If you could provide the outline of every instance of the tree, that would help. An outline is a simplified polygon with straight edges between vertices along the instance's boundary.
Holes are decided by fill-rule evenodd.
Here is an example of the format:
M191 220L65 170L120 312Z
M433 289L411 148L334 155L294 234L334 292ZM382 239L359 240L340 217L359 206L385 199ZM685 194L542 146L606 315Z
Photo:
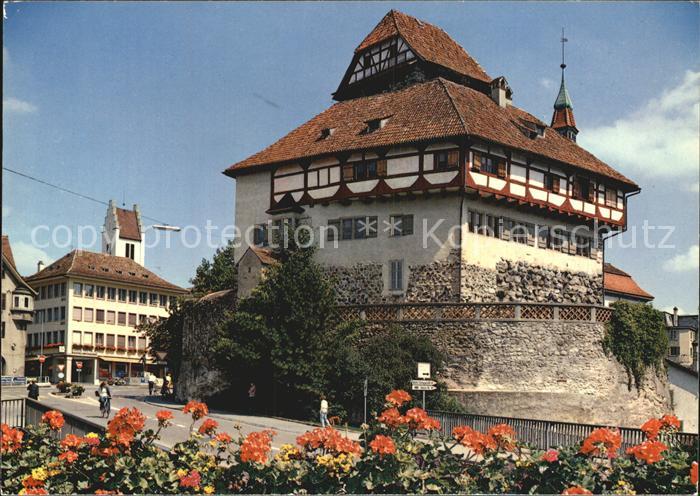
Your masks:
M210 292L236 288L237 278L237 269L235 263L233 241L229 241L226 247L217 248L211 262L204 258L197 268L195 276L190 281L193 286L192 290L194 294L203 295Z
M613 304L614 311L611 320L606 327L606 333L603 343L606 352L611 353L622 363L628 374L630 389L633 381L638 390L640 388L646 371L651 368L658 372L664 369L664 361L668 348L668 338L663 313L646 304L618 301Z

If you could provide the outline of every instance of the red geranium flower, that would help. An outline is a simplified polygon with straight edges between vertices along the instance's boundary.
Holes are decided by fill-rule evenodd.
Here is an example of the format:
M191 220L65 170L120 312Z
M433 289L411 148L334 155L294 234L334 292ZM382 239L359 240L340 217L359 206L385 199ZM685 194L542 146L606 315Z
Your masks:
M393 407L395 408L390 408L381 413L377 420L391 428L395 428L402 424L407 423L407 419L401 415L397 408Z
M0 452L5 453L10 453L18 450L21 446L24 433L18 429L12 428L7 423L2 423L0 430Z
M662 452L667 450L668 448L665 444L659 441L647 440L639 445L632 447L627 450L627 454L633 455L637 460L644 461L648 464L652 464L659 461L663 460Z
M142 430L145 424L145 416L136 408L129 409L125 407L121 409L107 425L107 432L113 443L125 447L129 447L131 443L134 439L136 434Z
M497 445L493 438L467 426L458 426L453 429L453 437L462 445L472 450L477 454L482 454L488 450L496 449Z
M360 445L354 441L344 436L334 428L329 426L323 429L319 428L307 432L297 437L297 443L305 449L310 451L319 450L336 454L358 454L362 451Z
M212 436L214 435L217 428L218 428L218 424L215 420L211 419L205 419L200 426L198 431L200 434Z
M166 427L171 424L170 419L171 421L174 417L171 411L165 410L161 410L156 413L156 418L158 422L160 427Z
M653 418L648 420L641 426L641 430L644 432L648 439L655 439L657 436L663 425L659 419Z
M272 438L274 435L274 431L268 430L258 432L252 432L245 438L240 448L240 458L242 462L250 462L263 464L267 462L269 453L271 449Z
M613 458L617 456L617 452L621 444L621 436L619 431L606 428L598 428L593 431L584 441L581 447L580 452L587 455L600 457L605 456L609 458Z
M698 486L698 462L694 461L691 465L690 474L690 480L691 484Z
M219 433L215 436L215 440L225 444L231 443L233 441L232 440L231 436L227 433Z
M576 485L577 486L572 486L563 491L561 494L566 495L587 494L593 494L588 490L580 486Z
M48 411L42 415L41 422L48 424L51 430L60 430L63 426L65 422L64 418L61 412L56 410Z
M399 389L400 390L395 390L388 394L387 394L385 398L387 402L397 407L398 407L411 400L412 398L410 394L403 390Z
M558 451L554 449L550 449L544 453L543 454L541 458L545 461L552 463L558 461Z
M69 450L59 455L57 459L65 461L69 464L72 463L76 460L78 459L78 454L73 451Z
M507 451L511 451L514 449L516 437L514 429L510 426L506 424L498 424L489 429L487 435L492 438L493 438L497 445L499 447Z
M201 483L201 477L199 471L193 470L186 475L180 478L179 483L181 487L185 487L198 488Z
M414 408L407 411L404 417L405 421L409 425L409 429L416 430L437 430L441 427L439 421L428 416L427 412L420 408Z
M376 435L369 445L372 451L380 455L380 458L386 455L392 455L396 453L396 447L393 441L390 437L382 435Z
M60 443L61 447L65 449L72 449L79 448L84 442L83 438L77 436L73 434L68 434Z
M199 420L205 416L209 413L207 405L205 403L199 402L192 400L187 403L183 409L183 413L191 413L193 421Z

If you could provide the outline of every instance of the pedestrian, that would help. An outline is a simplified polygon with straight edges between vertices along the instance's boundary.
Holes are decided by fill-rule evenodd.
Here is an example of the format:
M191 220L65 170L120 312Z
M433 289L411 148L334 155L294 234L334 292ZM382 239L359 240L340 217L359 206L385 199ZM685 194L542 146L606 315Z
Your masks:
M28 393L28 397L32 399L37 400L39 399L39 388L35 380L32 380L28 386L27 387Z
M107 383L103 381L100 385L97 394L98 392L99 401L101 416L109 418L110 413L111 409L111 393Z
M174 387L172 377L170 373L167 373L166 377L167 387L167 393L172 395Z
M149 396L152 396L155 388L155 377L152 373L148 373L148 384Z
M162 386L161 389L161 396L167 396L168 392L168 376L166 376L163 380Z
M248 412L251 414L255 413L256 409L256 395L257 391L255 383L251 382L249 386L248 393Z
M329 425L328 416L328 403L323 393L320 397L321 400L320 405L320 417L321 427L324 428Z

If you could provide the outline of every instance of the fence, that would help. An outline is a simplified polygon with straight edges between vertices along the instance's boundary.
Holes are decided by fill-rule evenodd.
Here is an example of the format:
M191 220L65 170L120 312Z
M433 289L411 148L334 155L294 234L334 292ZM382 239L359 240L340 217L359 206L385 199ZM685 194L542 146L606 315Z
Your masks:
M0 413L3 422L13 427L25 427L39 424L42 416L45 412L55 409L37 401L27 398L20 398L16 399L1 400ZM83 436L91 432L102 432L105 428L100 424L87 420L66 412L62 412L65 422L63 428L52 435L62 438L69 434L74 434L78 436Z
M1 384L4 386L23 385L27 385L27 378L23 376L1 376Z
M451 433L454 427L461 425L465 425L482 432L486 432L495 425L505 423L511 426L515 431L518 440L541 449L546 449L559 446L564 447L576 445L588 436L594 429L606 426L590 424L581 424L530 419L490 416L471 414L460 414L438 411L430 411L429 414L440 421L442 431L447 434ZM639 444L646 438L641 429L619 427L622 438L622 445L623 449ZM677 433L676 438L680 444L694 446L698 441L698 434L690 433Z
M544 303L469 303L445 302L443 303L399 303L356 305L342 305L337 308L339 318L344 321L356 320L377 321L460 321L464 320L533 321L592 322L608 322L612 315L612 308L596 305Z

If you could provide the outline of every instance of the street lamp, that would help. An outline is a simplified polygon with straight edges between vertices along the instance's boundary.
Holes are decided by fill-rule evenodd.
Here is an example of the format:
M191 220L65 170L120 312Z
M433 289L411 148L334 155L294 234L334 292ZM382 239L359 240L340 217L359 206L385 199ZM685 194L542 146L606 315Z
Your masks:
M150 228L157 230L168 231L178 232L182 229L178 226L173 226L165 224L163 225L157 224L153 224L155 225L148 226L147 229Z

